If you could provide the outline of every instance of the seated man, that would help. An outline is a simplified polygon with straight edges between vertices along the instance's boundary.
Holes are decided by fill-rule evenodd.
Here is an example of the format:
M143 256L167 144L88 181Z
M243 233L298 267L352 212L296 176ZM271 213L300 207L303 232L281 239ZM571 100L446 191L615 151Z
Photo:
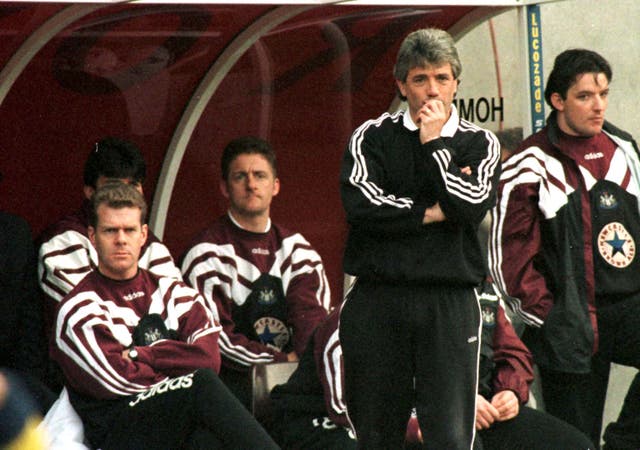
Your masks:
M97 253L98 265L58 305L50 353L63 370L71 402L82 419L87 439L94 448L109 449L228 448L277 448L266 432L240 404L217 377L221 358L217 342L220 326L200 295L180 281L166 277L159 277L138 266L138 259L147 238L146 205L142 194L131 185L111 182L94 193L89 222L88 236Z
M534 450L560 449L583 450L595 448L586 436L573 427L548 414L525 406L533 376L530 353L517 336L506 316L500 300L491 287L479 296L483 320L478 394L476 404L476 436L474 449L511 449L522 448ZM286 384L276 386L270 395L276 412L274 434L284 449L304 448L309 449L356 449L356 444L347 419L343 388L342 353L338 337L339 310L334 310L317 329L300 361L299 365ZM420 433L426 442L429 438L428 429Z
M109 137L96 143L90 152L84 167L84 200L80 210L73 214L65 217L49 227L40 235L37 241L39 245L38 272L40 286L45 295L45 320L47 336L50 332L52 316L58 302L90 272L97 266L97 254L88 237L88 232L90 209L90 199L95 190L107 183L115 180L131 184L143 194L142 186L146 173L146 164L140 151L133 143ZM169 251L150 231L140 256L139 265L157 275L181 279L181 275Z
M314 328L326 316L330 301L330 291L320 256L299 233L293 233L271 222L270 209L272 198L278 194L280 186L277 174L275 153L268 143L258 138L244 137L230 142L224 150L221 161L222 173L220 189L229 202L228 212L199 235L184 257L182 268L185 281L200 291L214 309L218 310L221 324L220 345L222 356L221 377L247 407L250 403L249 369L255 364L297 360Z

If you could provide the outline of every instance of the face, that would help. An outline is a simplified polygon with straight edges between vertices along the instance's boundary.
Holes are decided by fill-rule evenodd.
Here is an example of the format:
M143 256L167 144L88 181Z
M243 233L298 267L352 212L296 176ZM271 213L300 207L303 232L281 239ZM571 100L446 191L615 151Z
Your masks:
M139 208L130 207L118 208L112 208L102 203L97 209L98 221L95 229L90 226L88 230L89 237L98 254L100 272L107 277L118 280L129 279L136 275L138 267L138 261L142 247L147 240L147 225L141 223L141 212Z
M125 184L129 184L134 186L140 193L143 193L143 189L141 183L135 182L129 178L110 178L103 175L100 175L96 181L96 189L95 189L91 186L84 186L84 194L87 199L91 199L91 197L96 190L108 183L121 182Z
M257 217L269 218L271 199L279 193L279 179L274 176L273 170L265 157L259 154L241 154L230 163L228 179L221 182L221 191L230 203L230 212L237 219L253 219Z
M425 67L415 67L409 70L406 81L395 80L399 89L403 96L407 98L410 113L414 123L417 123L418 112L427 101L435 99L442 101L448 115L450 112L452 103L457 91L458 84L458 80L454 78L452 69L450 63L446 63L439 66L429 65Z
M601 132L604 121L605 112L608 105L609 83L604 73L587 73L578 76L575 83L567 90L566 99L562 99L561 95L557 93L552 93L551 100L553 105L557 111L559 128L564 132L572 136L591 137Z

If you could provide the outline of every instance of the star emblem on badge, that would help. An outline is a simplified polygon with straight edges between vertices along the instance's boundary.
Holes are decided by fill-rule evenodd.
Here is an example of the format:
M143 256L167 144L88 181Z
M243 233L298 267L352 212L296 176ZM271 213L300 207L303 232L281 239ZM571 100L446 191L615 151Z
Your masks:
M626 242L626 240L620 238L617 232L615 232L613 238L605 241L606 242L611 246L613 250L612 252L612 256L614 256L618 253L625 255L624 249L623 247Z

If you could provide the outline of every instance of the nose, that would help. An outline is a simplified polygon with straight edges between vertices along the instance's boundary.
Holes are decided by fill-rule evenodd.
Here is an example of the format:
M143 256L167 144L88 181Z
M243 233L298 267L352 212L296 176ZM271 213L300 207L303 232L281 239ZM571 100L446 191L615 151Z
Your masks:
M125 230L119 230L117 233L116 238L116 242L120 244L126 242L126 235Z
M256 184L256 180L255 176L252 175L254 174L248 174L246 179L246 183L247 189L253 190L255 188Z
M436 97L439 95L438 84L436 81L437 80L429 79L426 82L427 95L430 97Z
M595 110L600 111L606 109L607 103L607 98L599 95L597 95L596 97L595 95L594 108Z

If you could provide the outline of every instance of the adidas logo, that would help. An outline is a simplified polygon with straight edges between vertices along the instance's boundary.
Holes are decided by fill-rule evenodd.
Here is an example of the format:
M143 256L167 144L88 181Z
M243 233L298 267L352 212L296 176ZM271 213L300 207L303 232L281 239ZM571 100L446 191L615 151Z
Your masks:
M604 154L601 152L592 152L585 155L585 160L590 160L602 158L604 157Z

